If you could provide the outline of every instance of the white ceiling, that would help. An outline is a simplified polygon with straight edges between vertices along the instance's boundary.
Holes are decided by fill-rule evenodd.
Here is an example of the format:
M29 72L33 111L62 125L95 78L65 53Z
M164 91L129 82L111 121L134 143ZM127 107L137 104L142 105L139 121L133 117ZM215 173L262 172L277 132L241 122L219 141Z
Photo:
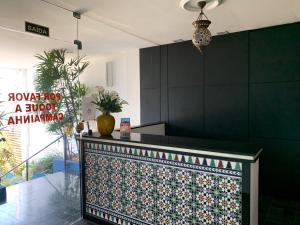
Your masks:
M33 55L42 51L56 47L65 47L75 52L73 41L76 37L76 21L69 10L74 11L78 10L84 12L82 18L79 22L79 38L83 43L84 52L88 55L109 55L119 53L130 49L170 43L177 39L190 40L193 30L191 23L198 17L197 13L184 11L179 6L180 0L66 0L0 0L0 62L8 61L7 55L17 57L24 62ZM212 22L210 29L213 34L226 31L233 32L252 29L300 21L300 0L224 0L223 4L217 8L206 13L208 17ZM24 32L24 21L34 22L49 27L51 39L30 35ZM9 31L6 29L11 29L18 32Z
M162 44L169 43L177 39L189 40L193 31L192 23L199 13L183 11L179 6L180 0L86 0L46 0L73 10L81 10L85 11L85 15L139 36L158 44ZM210 29L213 34L226 31L233 32L252 29L288 23L300 21L300 0L223 0L224 3L217 8L208 12L207 15L212 22Z

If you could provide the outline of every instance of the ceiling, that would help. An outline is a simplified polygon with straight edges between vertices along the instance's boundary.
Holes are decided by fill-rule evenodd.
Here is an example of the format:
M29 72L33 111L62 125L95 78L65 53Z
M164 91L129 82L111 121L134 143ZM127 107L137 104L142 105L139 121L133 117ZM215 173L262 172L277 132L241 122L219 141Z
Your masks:
M76 38L76 20L72 15L72 11L79 11L83 13L82 19L79 20L79 38L83 43L83 53L90 55L100 55L105 56L119 53L130 49L134 49L162 44L170 43L177 39L190 40L193 30L192 23L198 15L194 12L183 11L179 6L179 0L72 0L0 0L0 64L9 59L8 55L24 63L38 52L56 47L65 47L74 52L76 51L72 41ZM213 34L226 31L234 32L300 21L300 0L224 0L224 3L217 8L207 12L207 16L212 22L210 29ZM50 39L29 34L24 32L24 21L40 24L50 28Z
M189 40L193 31L192 23L199 13L183 11L179 6L180 0L90 0L46 0L65 7L72 10L81 10L85 12L84 15L89 16L96 20L134 34L157 44L165 44L177 39ZM206 13L208 17L212 22L210 29L213 34L226 31L233 32L252 29L300 21L300 0L223 0L223 4L216 8Z

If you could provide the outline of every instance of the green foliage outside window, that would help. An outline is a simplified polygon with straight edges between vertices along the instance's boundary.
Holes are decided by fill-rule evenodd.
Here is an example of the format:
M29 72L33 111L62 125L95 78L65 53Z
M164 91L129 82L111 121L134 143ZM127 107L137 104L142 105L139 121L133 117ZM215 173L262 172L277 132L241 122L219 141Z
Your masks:
M30 163L30 167L32 172L42 172L48 174L54 173L53 172L53 160L57 158L61 158L59 154L58 154L52 153L54 154L49 154L39 159L35 160Z
M5 125L6 116L7 114L3 111L1 112L0 113L0 177L6 171L14 166L16 162L15 161L14 156L12 152L11 145L8 137L6 133L5 132Z

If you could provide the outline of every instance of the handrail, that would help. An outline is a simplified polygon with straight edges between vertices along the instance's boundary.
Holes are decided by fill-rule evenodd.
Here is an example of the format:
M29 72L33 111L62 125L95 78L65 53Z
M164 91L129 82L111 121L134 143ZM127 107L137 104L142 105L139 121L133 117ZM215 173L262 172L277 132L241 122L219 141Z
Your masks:
M10 170L6 172L2 175L0 177L0 182L1 180L1 179L11 172L13 171L20 166L25 163L28 163L29 160L33 158L33 157L37 155L46 149L50 146L55 143L63 137L65 135L62 135L50 143L46 146L44 147L40 150L25 160L16 166L14 167Z

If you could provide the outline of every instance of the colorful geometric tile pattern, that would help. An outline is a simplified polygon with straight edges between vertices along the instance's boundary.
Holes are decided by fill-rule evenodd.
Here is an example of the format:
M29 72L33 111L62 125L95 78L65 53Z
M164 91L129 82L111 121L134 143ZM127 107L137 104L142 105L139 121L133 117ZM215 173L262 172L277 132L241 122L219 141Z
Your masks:
M242 163L198 157L185 154L167 153L162 151L129 147L85 142L85 176L86 198L86 213L93 216L116 224L137 225L148 225L152 224L171 225L221 224L232 225L241 224L242 218L242 206L241 202L242 184Z

